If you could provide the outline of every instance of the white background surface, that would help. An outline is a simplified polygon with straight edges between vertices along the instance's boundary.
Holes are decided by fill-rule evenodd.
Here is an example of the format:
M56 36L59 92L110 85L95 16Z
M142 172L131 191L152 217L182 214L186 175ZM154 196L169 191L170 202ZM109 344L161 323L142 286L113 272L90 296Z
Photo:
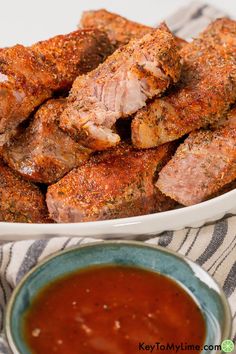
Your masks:
M83 10L103 8L119 13L134 20L148 24L153 25L175 12L179 7L191 3L191 0L102 0L41 0L37 1L33 0L0 0L0 47L12 45L17 43L28 44L61 33L73 31L79 21L80 15ZM209 3L229 13L232 17L236 17L236 0L202 0L206 3Z

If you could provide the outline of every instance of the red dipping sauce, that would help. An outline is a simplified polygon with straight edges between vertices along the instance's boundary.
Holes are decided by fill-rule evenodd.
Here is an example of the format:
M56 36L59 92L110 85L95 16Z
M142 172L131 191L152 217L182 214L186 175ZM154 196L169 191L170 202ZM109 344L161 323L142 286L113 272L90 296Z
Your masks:
M203 316L193 299L175 282L164 276L138 268L122 266L114 266L94 266L59 279L44 288L34 299L23 319L23 324L25 339L32 353L37 354L126 354L151 353L151 348L145 346L154 346L152 353L158 353L157 344L162 345L173 344L177 345L184 344L192 344L202 346L204 342L206 329ZM201 351L179 350L178 353L199 354ZM170 349L163 352L170 353L177 352Z

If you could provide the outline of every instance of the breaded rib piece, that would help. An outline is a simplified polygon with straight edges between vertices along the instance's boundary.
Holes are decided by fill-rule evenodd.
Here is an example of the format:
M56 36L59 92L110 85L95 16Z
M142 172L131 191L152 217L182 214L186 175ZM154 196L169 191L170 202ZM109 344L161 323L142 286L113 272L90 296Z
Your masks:
M40 42L30 47L25 47L21 45L17 45L10 48L5 48L0 51L0 146L2 146L14 133L17 126L28 117L31 112L46 99L50 98L55 91L66 90L70 88L75 78L80 74L86 73L94 68L105 59L106 56L111 53L112 48L109 40L106 34L97 30L79 30L66 35L60 35L46 41Z
M0 162L0 221L11 222L38 223L45 223L50 222L44 196L38 187L26 181L21 177L19 176L1 161Z
M3 157L9 166L27 179L36 182L50 184L61 178L72 169L80 165L89 158L89 151L78 144L72 138L59 128L59 118L65 107L66 99L51 99L41 106L27 129L18 137L11 141L3 147Z
M223 187L236 179L236 107L228 114L228 122L225 122L225 126L221 126L212 130L201 130L196 132L192 132L182 145L178 148L176 153L169 163L161 170L156 186L166 195L186 206L196 204L221 191Z
M145 105L147 100L164 92L171 84L179 79L180 71L180 59L173 35L163 23L160 28L146 35L138 40L134 40L119 49L114 53L102 64L96 69L89 74L78 77L73 84L69 98L67 107L61 116L60 125L65 131L69 132L74 139L80 141L83 145L95 150L102 150L114 146L119 143L120 137L113 131L113 127L117 119L129 116Z
M207 198L207 200L210 199L220 196L233 190L236 189L236 178L235 180L225 185L225 186L215 193Z
M117 14L109 12L104 9L93 11L84 11L80 23L80 27L85 28L92 28L99 29L106 32L112 44L117 48L128 43L131 39L136 38L140 38L146 34L153 30L153 28L131 21Z
M174 147L173 144L166 144L157 149L153 149L142 151L135 150L131 147L123 146L122 145L110 151L103 152L95 156L84 165L79 168L72 171L57 183L49 187L46 200L51 217L57 222L76 222L102 220L133 216L167 210L174 207L174 202L162 195L154 185L156 174L172 155Z
M225 18L214 21L199 37L199 38L188 44L182 49L180 53L183 60L183 67L180 81L172 91L166 96L160 99L156 99L146 107L137 113L132 123L132 139L134 146L141 148L147 148L157 146L166 142L175 140L187 133L205 126L218 120L229 108L231 104L235 102L236 98L236 22Z
M104 9L92 11L84 11L79 26L83 28L88 28L99 29L106 32L111 42L115 48L119 48L120 46L125 45L132 39L136 38L140 38L146 34L152 31L154 28L129 20L117 14L109 12ZM187 42L181 38L175 37L178 47L182 48Z
M224 124L222 122L218 122L222 124L221 125L219 124L218 123L219 127L222 126L228 127L230 129L236 129L236 103L227 114L227 118L225 119Z

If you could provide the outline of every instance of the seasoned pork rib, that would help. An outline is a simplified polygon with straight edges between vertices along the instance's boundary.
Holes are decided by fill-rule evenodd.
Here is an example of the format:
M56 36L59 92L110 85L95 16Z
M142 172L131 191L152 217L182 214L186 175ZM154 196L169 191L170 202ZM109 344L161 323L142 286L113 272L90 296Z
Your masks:
M119 15L109 12L104 9L94 11L86 11L84 12L80 21L80 26L83 28L88 28L99 29L106 32L112 44L117 48L128 43L131 39L136 38L140 38L146 34L153 30L152 28L129 20Z
M220 196L233 190L236 189L236 178L235 180L227 184L213 195L211 195L209 199Z
M44 196L38 187L24 180L8 167L1 161L0 162L0 221L11 222L43 223L50 222Z
M79 30L69 34L57 36L46 41L37 43L31 47L25 47L21 45L17 45L10 48L5 48L0 51L0 146L2 146L14 133L17 126L28 117L31 112L46 99L52 96L53 92L70 88L74 80L77 76L95 68L100 63L104 60L107 55L111 53L112 48L106 34L97 30Z
M77 143L68 135L59 128L59 117L65 107L66 99L53 99L45 103L37 112L33 120L27 129L18 137L11 141L3 147L3 157L9 166L26 178L33 181L48 184L55 182L75 167L77 167L89 158L89 151L82 147Z
M121 146L113 150L101 153L95 156L84 165L79 168L72 171L57 183L48 188L47 197L47 203L50 214L53 219L58 222L75 222L101 220L133 216L167 210L171 208L175 205L173 201L163 196L154 185L156 174L161 168L170 158L174 148L173 144L166 144L159 148L142 151L135 150L131 147Z
M80 23L81 28L88 28L99 29L106 32L112 44L117 48L128 43L132 39L136 38L140 38L146 34L152 31L154 28L137 23L129 20L117 14L109 12L104 9L93 11L85 11L82 16ZM181 38L175 37L178 47L182 48L187 42Z
M229 128L230 129L236 129L236 103L228 113L227 115L227 119L224 122L224 124L221 123L221 127L222 125ZM219 126L220 128L220 125Z
M116 145L120 140L119 136L113 131L113 126L118 118L126 117L132 114L145 105L147 100L164 92L170 84L178 80L180 73L180 60L173 36L169 31L167 27L163 24L160 28L146 35L138 40L134 40L119 49L113 54L102 64L96 69L89 74L78 77L74 83L69 98L68 105L61 117L61 122L60 126L65 130L70 133L72 137L93 150L102 150Z
M219 19L212 23L203 33L199 38L188 44L182 49L180 53L183 60L183 67L180 81L167 96L160 99L156 99L146 107L137 113L132 123L132 141L135 146L141 148L147 148L157 146L166 142L174 140L192 131L205 126L218 120L236 99L236 22L228 19Z
M201 130L196 132L192 132L189 136L179 148L172 159L161 171L156 185L164 194L184 205L190 205L198 203L207 199L209 197L223 192L222 188L236 179L236 108L233 108L228 115L228 119L223 126L210 130ZM227 185L226 190L229 190Z

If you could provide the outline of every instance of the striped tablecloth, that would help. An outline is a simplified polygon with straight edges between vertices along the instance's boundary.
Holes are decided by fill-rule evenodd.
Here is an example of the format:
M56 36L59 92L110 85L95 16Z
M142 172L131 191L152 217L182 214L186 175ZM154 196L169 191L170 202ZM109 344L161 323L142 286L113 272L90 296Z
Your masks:
M232 339L236 342L236 215L223 219L212 225L205 226L198 229L192 229L188 228L184 230L173 232L166 232L144 242L158 245L178 252L188 257L199 264L213 276L222 287L229 301L233 318L233 330ZM2 330L5 309L10 296L14 288L23 276L35 265L46 257L58 251L84 243L93 242L102 242L102 240L94 240L86 238L75 238L62 237L58 238L53 238L49 240L23 241L4 244L0 247L0 327ZM195 36L213 19L224 16L225 14L207 5L202 4L197 1L185 8L181 9L171 17L167 19L167 23L176 34L184 38L189 39ZM0 354L9 354L10 352L3 334L0 338Z

